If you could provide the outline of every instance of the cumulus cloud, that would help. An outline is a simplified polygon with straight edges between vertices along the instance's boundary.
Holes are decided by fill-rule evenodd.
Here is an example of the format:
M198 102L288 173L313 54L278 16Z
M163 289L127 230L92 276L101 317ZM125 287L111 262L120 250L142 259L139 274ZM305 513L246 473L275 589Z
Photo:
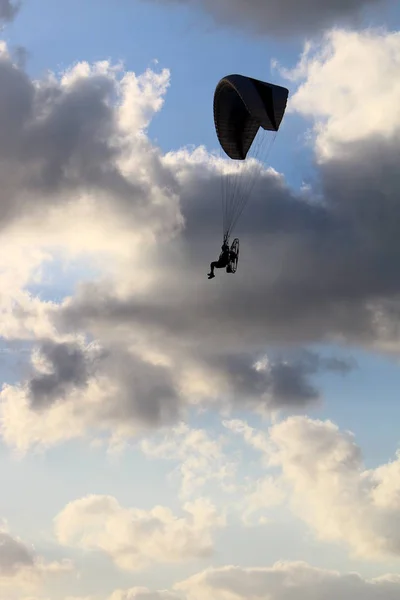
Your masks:
M240 517L244 525L249 526L266 523L270 517L271 510L285 502L287 490L273 475L262 473L251 476L247 474L248 467L241 450L237 445L232 445L232 435L218 435L214 432L209 432L204 429L192 429L183 423L164 434L156 434L141 441L139 445L145 456L154 460L167 460L176 464L169 477L173 482L178 481L180 496L185 499L195 497L202 493L221 502L221 493L226 513L234 513ZM270 441L267 435L253 429L243 422L231 420L222 422L229 433L243 434L246 440L257 450L266 453L270 450Z
M42 557L35 552L34 548L29 546L20 539L13 536L3 528L0 532L0 594L4 590L12 593L12 598L15 591L29 590L38 589L47 577L70 572L73 570L73 565L68 559L61 562L48 562Z
M329 0L323 3L316 0L284 0L280 2L276 0L186 0L187 4L201 7L214 18L218 24L232 26L248 32L280 36L301 33L311 33L346 21L355 23L355 17L361 15L363 10L369 7L377 8L386 2L379 0Z
M159 73L148 71L138 77L106 62L101 62L91 66L85 62L77 64L58 79L51 74L45 80L32 81L24 71L14 63L3 42L0 57L0 78L3 92L0 96L0 123L3 133L0 151L0 169L4 184L2 188L0 221L3 225L18 216L30 214L43 218L46 210L51 209L46 222L60 203L73 202L75 210L87 201L87 195L95 194L97 208L109 209L110 200L114 200L114 210L124 209L124 217L134 215L136 222L151 217L151 211L162 210L160 197L155 205L148 179L156 169L161 174L156 154L146 147L146 139L143 134L153 113L161 108L163 95L169 84L169 72L165 70ZM131 163L128 176L129 156L134 152L147 151L148 159L148 172L135 171ZM142 212L147 204L147 216Z
M42 283L43 273L51 262L71 263L76 260L90 272L105 273L112 270L114 278L123 260L134 265L138 247L150 256L153 239L180 226L180 212L169 174L160 166L159 152L149 144L145 132L152 115L161 108L165 92L169 84L169 73L166 69L159 73L149 70L138 76L105 62L95 64L79 63L56 79L53 74L42 80L34 81L13 61L5 44L0 45L0 78L3 92L0 99L0 119L3 134L0 151L0 169L3 183L0 200L0 227L3 252L0 261L0 280L2 291L0 298L0 334L7 338L51 338L56 336L51 320L53 303L42 301L23 288ZM136 264L136 286L149 269L140 267L140 259ZM162 185L152 186L152 180L162 181Z
M261 568L244 568L233 566L229 566L217 569L209 569L190 578L176 585L176 589L185 593L185 597L189 600L203 600L212 597L218 600L236 600L252 598L263 600L318 600L322 598L326 600L335 600L339 598L346 600L395 600L398 596L400 589L400 581L398 575L389 575L369 580L363 578L355 573L342 574L338 572L315 568L303 562L279 562L271 567Z
M170 186L172 179L161 165L158 151L149 144L145 132L153 114L162 107L164 94L169 84L169 72L164 70L159 73L149 70L139 76L104 62L92 66L81 62L58 78L52 75L44 80L32 81L12 60L5 45L1 44L0 77L3 93L0 103L0 121L4 123L0 161L4 184L0 201L0 222L3 253L0 262L0 280L2 291L0 298L0 334L7 339L37 340L40 346L33 376L22 389L3 388L2 395L12 395L19 407L26 418L17 435L24 437L22 430L32 430L31 441L42 438L40 422L28 411L46 409L49 438L57 439L62 420L68 417L72 426L77 420L79 401L67 403L69 398L97 393L99 364L108 366L103 376L103 394L119 394L121 412L134 411L135 402L141 415L137 419L148 422L175 413L175 393L168 372L145 361L125 347L113 352L103 361L89 348L74 342L76 336L58 335L54 322L56 303L43 301L25 288L42 283L46 262L79 260L91 270L95 262L102 267L96 270L106 277L106 270L120 280L121 263L134 266L137 255L136 282L137 287L141 258L137 251L139 245L149 258L155 237L180 225L180 216L177 198ZM2 415L2 430L7 429L7 416ZM114 415L103 415L105 420L113 421ZM54 403L60 411L55 416ZM85 406L91 412L89 400ZM104 413L110 408L103 404Z
M224 424L232 431L243 436L247 443L262 453L264 466L268 468L280 468L276 481L280 488L289 494L293 510L310 526L321 540L345 543L354 554L361 557L378 559L390 556L398 556L400 552L400 529L396 526L400 513L400 457L373 469L366 469L363 462L361 449L356 443L352 434L348 432L342 432L331 422L293 416L271 427L267 435L252 428L242 421L229 421Z
M77 338L66 341L55 341L45 340L33 350L31 374L22 385L4 385L0 395L0 428L4 441L23 453L31 446L47 446L73 438L83 436L95 428L98 434L105 432L110 436L111 443L118 445L126 438L143 431L177 421L181 411L182 403L177 386L169 369L122 345L105 347L95 342L85 343L82 339ZM65 422L69 422L69 427L65 429Z
M289 110L294 111L312 120L314 124L316 139L316 150L319 159L325 161L341 154L346 147L353 160L358 158L354 152L354 143L367 140L372 146L374 137L380 143L385 140L390 146L393 141L397 144L400 125L400 111L399 107L400 87L397 76L400 66L400 32L389 32L373 29L359 32L339 30L334 30L325 34L323 44L308 43L299 62L293 70L282 70L282 74L298 86L291 98Z
M12 537L6 532L2 531L0 534L0 577L8 577L13 576L20 570L27 567L33 567L34 563L34 559L33 552L21 541Z
M32 404L36 409L50 404L56 400L64 398L69 389L86 387L90 376L93 363L98 358L95 351L91 353L95 356L90 356L90 346L86 353L78 344L66 343L57 343L48 339L40 346L37 364L39 372L32 377L28 383L29 391L32 400Z
M160 424L176 417L179 411L179 402L178 393L168 371L161 366L144 360L133 352L116 347L104 348L94 342L85 345L82 341L60 342L45 340L35 352L33 358L36 371L27 383L28 395L34 410L49 407L62 401L72 404L75 392L79 391L81 398L97 380L101 380L104 392L109 394L108 404L103 394L101 407L97 405L99 421L128 419L149 425ZM114 409L110 413L111 403L114 402Z
M236 464L224 449L225 440L221 437L216 439L204 429L192 429L183 423L173 428L164 435L145 439L140 442L140 448L146 456L152 459L160 459L174 461L179 463L172 475L178 475L180 482L180 493L185 498L195 495L208 484L215 482L226 491L233 491L235 487Z
M261 525L267 523L270 518L267 513L272 509L282 504L286 498L286 494L284 488L276 478L272 476L265 476L246 483L243 490L243 499L239 504L242 522L247 526Z
M122 507L114 497L92 495L69 503L55 519L55 532L60 543L89 550L99 550L107 554L119 568L129 571L139 570L155 563L171 563L209 557L213 552L213 533L216 528L224 526L224 518L219 515L213 505L203 498L184 505L185 516L177 517L167 508L158 506L149 511Z

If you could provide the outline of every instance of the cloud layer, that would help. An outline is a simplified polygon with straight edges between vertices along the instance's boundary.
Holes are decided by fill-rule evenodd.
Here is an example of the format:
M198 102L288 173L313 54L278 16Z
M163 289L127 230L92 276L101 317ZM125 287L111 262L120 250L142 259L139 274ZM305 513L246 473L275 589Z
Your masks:
M217 600L258 598L264 600L332 600L340 597L344 600L393 600L397 597L400 587L400 582L397 576L388 576L368 581L355 574L346 574L342 575L337 572L314 568L305 563L281 562L269 568L248 569L231 566L220 569L210 569L191 578L177 585L177 589L184 591L188 600L204 600L211 596Z
M160 569L189 569L165 590L138 587L113 592L108 600L356 600L398 600L400 579L394 574L368 580L356 574L324 570L302 562L283 562L261 567L220 566L186 577L194 562L215 560L217 534L233 521L265 526L271 513L289 508L321 542L336 543L367 561L400 556L400 457L368 470L354 436L329 421L317 421L300 414L322 400L318 380L325 373L351 377L356 361L327 353L330 341L398 352L400 184L398 162L400 139L399 34L384 31L352 32L337 29L307 47L295 68L289 71L277 66L293 88L288 112L306 118L311 126L307 136L315 156L315 181L296 191L272 168L262 167L252 201L240 225L241 253L238 274L206 281L207 266L219 248L218 216L221 184L232 165L204 148L183 148L164 154L148 137L148 126L163 104L171 79L167 68L136 74L109 62L79 63L61 75L32 80L2 42L0 49L0 334L5 346L25 349L20 380L0 387L0 436L3 443L22 452L82 437L98 444L105 438L114 448L136 436L129 449L143 451L134 461L171 460L178 483L177 506L133 507L111 495L81 491L55 508L53 552L66 549L85 564L104 565L136 583ZM325 1L192 0L221 23L260 34L314 33L335 23L357 19L366 8L383 6L384 0ZM78 589L80 574L69 560L51 562L5 529L0 529L0 598L33 600L50 575L75 574L67 584ZM223 432L189 427L184 421L205 409L225 415ZM72 263L82 269L68 287L46 298L43 284L53 277L56 286ZM268 432L231 416L246 411L270 417ZM12 21L19 7L0 0L0 21ZM106 592L100 595L79 600L105 600ZM137 471L128 482L141 485ZM238 433L251 448L238 444ZM39 544L49 543L40 530ZM325 351L309 350L315 342Z
M398 106L399 87L386 84L398 65L399 37L381 30L367 34L341 31L325 36L321 46L307 51L288 77L297 82L298 91L293 94L292 109L308 117L308 99L314 101L315 151L318 160L317 183L309 191L294 192L273 169L263 169L239 231L243 244L238 274L208 282L205 276L218 239L217 218L221 180L230 164L201 148L183 149L165 155L150 143L146 131L154 113L161 109L169 81L169 72L126 73L108 63L79 64L60 77L34 83L11 60L4 47L0 69L7 90L0 116L7 125L2 160L6 178L11 174L3 217L3 243L12 256L16 238L24 240L10 266L5 265L2 323L9 338L36 339L32 373L20 384L2 390L1 424L4 441L23 450L37 443L51 444L92 430L113 432L114 439L180 420L188 408L201 405L262 410L301 410L321 398L313 378L324 371L349 372L351 364L300 350L310 342L339 342L396 349L400 246L394 225L399 219L399 183L396 154L400 137L397 116L387 121L385 135L377 136L379 122L372 121L355 136L356 126L381 102ZM62 261L84 258L97 274L60 303L40 301L25 290L51 257ZM343 63L355 64L353 76L342 86ZM360 75L361 56L370 57L368 78ZM353 133L340 135L339 124L345 119ZM329 102L333 88L340 90L341 102ZM62 425L68 419L69 431Z

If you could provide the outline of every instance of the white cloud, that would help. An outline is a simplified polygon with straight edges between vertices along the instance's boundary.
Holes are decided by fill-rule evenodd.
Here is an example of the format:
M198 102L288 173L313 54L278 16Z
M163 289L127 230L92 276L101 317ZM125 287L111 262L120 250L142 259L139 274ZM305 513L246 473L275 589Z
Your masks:
M217 437L203 429L192 429L182 423L166 434L159 434L142 440L139 445L144 454L150 459L174 461L177 465L171 474L171 479L177 479L180 483L180 496L184 498L195 497L206 489L207 496L216 497L224 505L226 513L236 513L247 527L257 524L265 524L270 518L270 511L283 503L286 498L286 490L276 478L261 471L259 475L247 475L248 466L244 457L242 448L232 444L232 439L226 436ZM257 431L242 421L223 421L223 425L231 432L243 435L245 439L254 449L265 453L270 452L272 447L267 435ZM268 461L266 457L264 467L268 467ZM223 501L221 501L221 492L225 493Z
M285 490L273 476L264 476L248 483L244 488L243 500L240 504L242 521L246 525L264 524L269 521L268 512L270 509L282 504L286 497ZM257 517L255 520L255 514Z
M354 555L365 558L381 559L390 556L400 556L400 529L397 525L400 514L400 454L395 460L374 469L367 470L363 464L361 451L350 432L342 432L330 421L319 421L304 417L291 417L269 428L269 443L254 445L259 436L245 424L227 424L234 431L244 434L247 442L262 452L264 465L281 470L274 478L279 490L290 493L291 505L295 513L309 525L321 541L341 542L347 545Z
M224 526L224 518L218 515L213 505L205 499L200 498L194 502L184 504L185 517L177 517L167 507L157 506L150 511L121 507L114 497L92 495L69 503L55 519L55 529L58 540L62 544L90 550L99 550L107 554L119 568L129 571L141 570L156 563L170 563L186 561L196 558L203 558L211 556L213 552L213 533L215 529Z
M183 423L166 434L159 434L140 441L140 448L147 457L152 459L174 461L177 465L171 474L171 479L178 479L180 486L180 496L184 498L195 497L206 490L207 496L215 497L223 504L226 513L236 513L247 527L268 522L270 509L279 506L285 499L285 491L272 476L263 474L256 476L242 475L242 470L246 473L248 468L243 456L242 448L233 445L227 436L215 436L203 429L192 429ZM253 437L248 435L246 440L254 445L256 449L260 450L267 446L266 436L256 432L246 425L237 421L224 421L226 428L237 433L252 433ZM225 494L221 502L221 492Z
M225 439L221 437L214 439L205 429L192 429L182 423L163 436L155 438L147 438L140 443L141 449L148 458L173 460L179 462L173 474L178 475L181 484L180 494L185 498L195 495L208 484L215 482L225 491L233 491L235 487L235 479L236 463L228 453L224 451L224 445Z
M242 435L247 444L259 451L267 455L271 451L271 446L268 435L264 432L258 431L254 428L250 426L244 421L237 419L227 420L223 421L224 427L236 434Z
M358 31L334 30L326 34L322 44L307 44L304 54L294 70L283 72L290 80L299 82L300 86L292 96L290 102L290 109L297 112L314 121L316 140L316 148L319 159L325 161L346 151L353 152L353 148L349 143L375 138L391 140L400 133L400 84L398 76L400 69L400 32L373 30Z
M164 103L164 97L170 84L170 73L168 69L164 69L158 73L148 68L143 74L137 76L133 73L126 73L121 82L121 92L123 99L119 111L119 119L122 130L126 132L130 132L144 131L150 123L155 113L160 111Z

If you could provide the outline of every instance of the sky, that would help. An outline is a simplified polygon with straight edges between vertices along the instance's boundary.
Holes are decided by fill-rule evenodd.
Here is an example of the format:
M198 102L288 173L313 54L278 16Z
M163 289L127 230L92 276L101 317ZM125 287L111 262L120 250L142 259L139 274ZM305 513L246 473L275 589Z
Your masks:
M400 455L399 424L400 204L400 6L392 0L60 0L0 1L0 600L251 600L397 600L400 596ZM269 154L260 155L249 200L234 232L240 240L239 270L232 276L218 269L214 280L207 280L210 261L217 258L222 240L221 192L232 177L233 162L221 151L213 122L213 95L219 79L234 72L288 87L290 100L273 146L263 132ZM252 174L248 161L238 167L238 184L246 187Z

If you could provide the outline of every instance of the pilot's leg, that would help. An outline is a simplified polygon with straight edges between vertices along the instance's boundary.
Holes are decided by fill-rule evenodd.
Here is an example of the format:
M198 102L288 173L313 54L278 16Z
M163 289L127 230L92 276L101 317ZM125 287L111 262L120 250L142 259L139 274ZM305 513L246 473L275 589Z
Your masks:
M211 278L215 277L214 272L214 270L217 266L218 268L218 261L212 261L210 265L210 273L208 275L209 278Z

